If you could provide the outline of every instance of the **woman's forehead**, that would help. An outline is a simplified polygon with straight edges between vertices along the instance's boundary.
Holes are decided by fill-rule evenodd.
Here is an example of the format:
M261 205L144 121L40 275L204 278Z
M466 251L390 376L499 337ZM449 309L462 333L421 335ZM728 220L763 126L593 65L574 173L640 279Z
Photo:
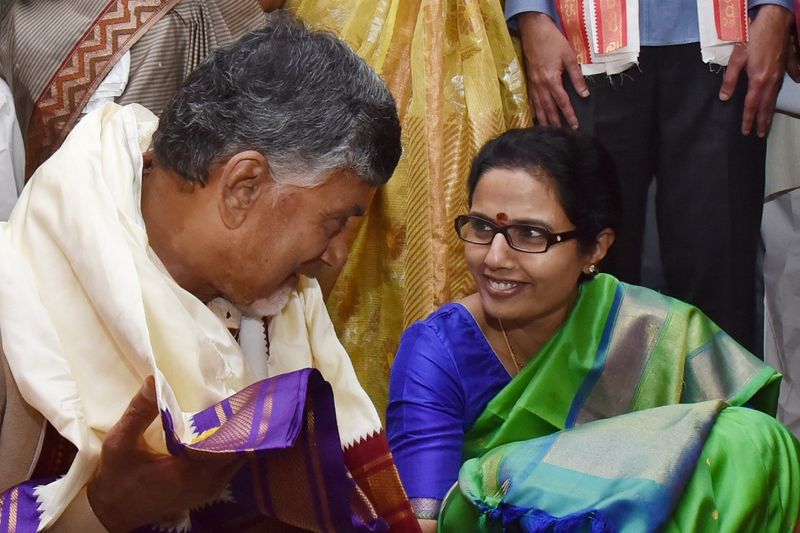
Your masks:
M533 176L524 170L492 169L484 174L477 184L472 199L472 204L498 205L505 204L522 206L527 205L548 205L552 203L559 204L556 192L550 181ZM496 214L501 212L509 214L510 209L497 208L491 214Z
M550 181L533 176L525 170L511 169L491 169L482 176L475 189L471 204L470 211L492 219L501 224L507 224L529 220L548 220L556 223L567 218L556 193Z

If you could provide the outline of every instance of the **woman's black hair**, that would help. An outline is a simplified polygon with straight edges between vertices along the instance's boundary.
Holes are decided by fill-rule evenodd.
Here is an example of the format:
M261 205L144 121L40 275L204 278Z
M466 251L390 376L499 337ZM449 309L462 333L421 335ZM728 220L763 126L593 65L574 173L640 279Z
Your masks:
M583 249L588 250L593 246L599 233L606 228L617 229L620 209L620 192L615 166L607 151L590 135L574 130L550 127L535 127L509 130L485 144L474 159L468 181L470 205L478 182L487 171L496 168L512 170L523 170L534 176L543 176L551 182L562 207L579 234L577 238Z

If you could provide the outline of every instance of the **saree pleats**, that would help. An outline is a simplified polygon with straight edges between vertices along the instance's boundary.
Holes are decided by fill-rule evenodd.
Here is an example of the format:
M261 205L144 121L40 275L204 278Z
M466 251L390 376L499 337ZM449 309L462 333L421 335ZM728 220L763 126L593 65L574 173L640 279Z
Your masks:
M788 430L763 413L748 408L729 408L722 411L705 444L692 476L672 516L663 529L666 533L678 533L688 531L718 532L729 531L792 531L798 519L800 496L800 468L798 444Z
M472 292L473 284L463 260L463 249L452 228L452 220L467 209L466 179L472 158L482 144L510 128L528 126L531 121L522 68L509 35L499 2L488 0L289 0L286 6L313 27L326 28L348 42L385 79L396 100L403 129L404 153L391 180L376 196L353 240L349 257L328 298L329 311L363 385L381 413L385 411L388 395L388 373L403 329L412 322L424 318L439 305Z

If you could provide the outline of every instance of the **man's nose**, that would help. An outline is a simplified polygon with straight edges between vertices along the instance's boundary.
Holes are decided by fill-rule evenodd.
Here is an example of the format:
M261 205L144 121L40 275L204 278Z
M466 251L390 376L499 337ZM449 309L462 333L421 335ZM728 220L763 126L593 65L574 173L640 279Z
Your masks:
M348 252L348 248L346 239L342 232L330 241L327 247L320 258L324 263L335 270L341 269L346 261Z

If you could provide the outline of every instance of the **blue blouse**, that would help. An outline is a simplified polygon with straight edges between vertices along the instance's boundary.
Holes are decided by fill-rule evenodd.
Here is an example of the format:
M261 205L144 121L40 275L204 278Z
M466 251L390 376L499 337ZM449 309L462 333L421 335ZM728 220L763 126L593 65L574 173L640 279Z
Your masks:
M463 437L489 402L511 379L470 312L463 305L451 303L443 306L423 321L414 323L404 333L391 371L387 423L388 438L401 479L410 499L430 499L441 500L456 481L462 460Z

